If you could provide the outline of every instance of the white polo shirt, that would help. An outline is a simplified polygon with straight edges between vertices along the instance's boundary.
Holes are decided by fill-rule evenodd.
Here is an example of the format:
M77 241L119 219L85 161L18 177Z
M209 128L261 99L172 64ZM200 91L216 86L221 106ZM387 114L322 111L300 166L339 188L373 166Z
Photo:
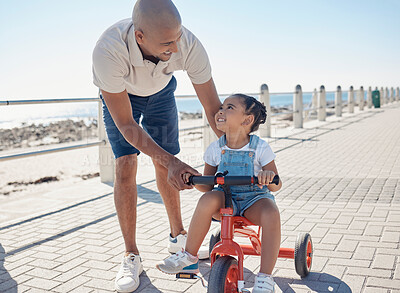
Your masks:
M186 70L191 81L195 84L201 84L211 80L211 66L206 51L198 39L188 30L182 26L182 37L177 44L178 48L178 53L172 53L168 61L159 61L157 65L150 61L144 59L135 38L133 24L131 19L125 19L113 25L102 34L95 47L93 54L93 81L96 86L105 91L112 93L119 93L126 89L128 93L140 96L149 96L160 91L168 84L172 77L173 72L177 70Z

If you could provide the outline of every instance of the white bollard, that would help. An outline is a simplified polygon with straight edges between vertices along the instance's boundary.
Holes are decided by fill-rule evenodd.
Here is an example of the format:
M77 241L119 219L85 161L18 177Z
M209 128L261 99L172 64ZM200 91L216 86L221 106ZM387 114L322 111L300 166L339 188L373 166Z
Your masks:
M107 138L106 132L103 119L103 113L102 109L103 105L101 99L98 103L98 132L99 140L104 142L104 144L99 145L99 159L100 179L102 183L114 183L114 163L115 161L111 146Z
M271 114L270 98L268 86L266 84L262 84L261 87L260 102L263 103L266 108L267 114L267 116L266 123L260 125L259 128L259 133L261 137L271 137Z
M400 99L400 88L398 87L397 86L396 93L396 101L399 101Z
M395 88L391 87L390 92L390 98L389 102L392 103L393 103L394 99L394 89Z
M335 95L335 111L336 117L341 117L342 115L342 94L341 87L339 86L337 86L337 89Z
M389 102L389 90L386 86L385 91L385 104L388 104Z
M363 86L361 86L359 92L358 91L359 99L358 97L359 105L359 110L362 111L364 110L364 91Z
M354 91L353 86L350 86L348 94L348 109L349 113L354 113Z
M325 87L322 85L321 85L318 97L318 120L321 121L325 121L326 119L326 96Z
M380 92L380 103L381 107L383 106L385 102L384 95L384 91L383 87L381 87Z
M294 110L293 117L294 127L297 128L303 128L303 99L302 90L300 85L296 85L295 92L293 98L293 112Z
M372 90L371 85L368 89L367 96L367 105L369 109L372 108Z

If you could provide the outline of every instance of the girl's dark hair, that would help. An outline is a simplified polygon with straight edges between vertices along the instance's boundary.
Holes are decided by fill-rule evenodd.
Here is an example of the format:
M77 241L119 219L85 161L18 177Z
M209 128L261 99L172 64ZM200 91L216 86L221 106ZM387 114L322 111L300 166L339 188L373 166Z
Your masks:
M253 115L254 117L254 121L251 127L250 132L254 132L254 131L258 130L260 124L264 124L266 121L267 114L266 112L266 108L263 103L259 102L258 100L253 97L243 94L233 94L232 97L238 97L242 100L243 104L245 107L245 113L248 115Z

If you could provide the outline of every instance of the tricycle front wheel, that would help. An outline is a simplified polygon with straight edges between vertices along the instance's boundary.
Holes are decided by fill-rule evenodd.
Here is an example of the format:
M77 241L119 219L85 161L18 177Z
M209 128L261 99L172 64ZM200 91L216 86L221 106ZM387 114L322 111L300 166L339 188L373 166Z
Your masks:
M216 243L217 244L221 239L221 230L219 226L212 234L210 238L209 247L209 255L211 255L211 253Z
M239 277L238 263L236 259L230 256L222 256L215 261L211 269L208 284L208 293L238 293L238 275Z

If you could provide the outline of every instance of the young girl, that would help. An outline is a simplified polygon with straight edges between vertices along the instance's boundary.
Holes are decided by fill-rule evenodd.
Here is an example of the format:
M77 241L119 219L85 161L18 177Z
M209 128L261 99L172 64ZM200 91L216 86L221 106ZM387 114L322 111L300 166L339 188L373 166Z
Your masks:
M280 215L273 196L269 191L278 191L282 185L282 181L277 185L269 184L278 173L274 160L275 156L267 142L254 135L249 135L258 129L260 124L265 123L266 117L266 107L254 98L243 94L234 94L226 99L215 117L216 125L218 129L225 133L219 140L212 143L205 152L204 158L205 162L204 175L214 175L218 172L228 171L228 176L258 176L258 186L249 185L245 186L231 186L233 209L233 215L244 216L253 223L262 227L262 242L260 271L255 279L253 293L268 292L274 292L274 282L271 274L276 262L279 250L281 237L280 224ZM210 227L212 217L219 219L219 210L224 207L224 193L221 187L213 188L213 186L195 185L197 189L205 193L199 200L190 225L185 250L169 257L156 267L163 272L170 274L175 274L179 272L190 272L199 273L197 253ZM191 174L185 174L184 179L186 183Z

